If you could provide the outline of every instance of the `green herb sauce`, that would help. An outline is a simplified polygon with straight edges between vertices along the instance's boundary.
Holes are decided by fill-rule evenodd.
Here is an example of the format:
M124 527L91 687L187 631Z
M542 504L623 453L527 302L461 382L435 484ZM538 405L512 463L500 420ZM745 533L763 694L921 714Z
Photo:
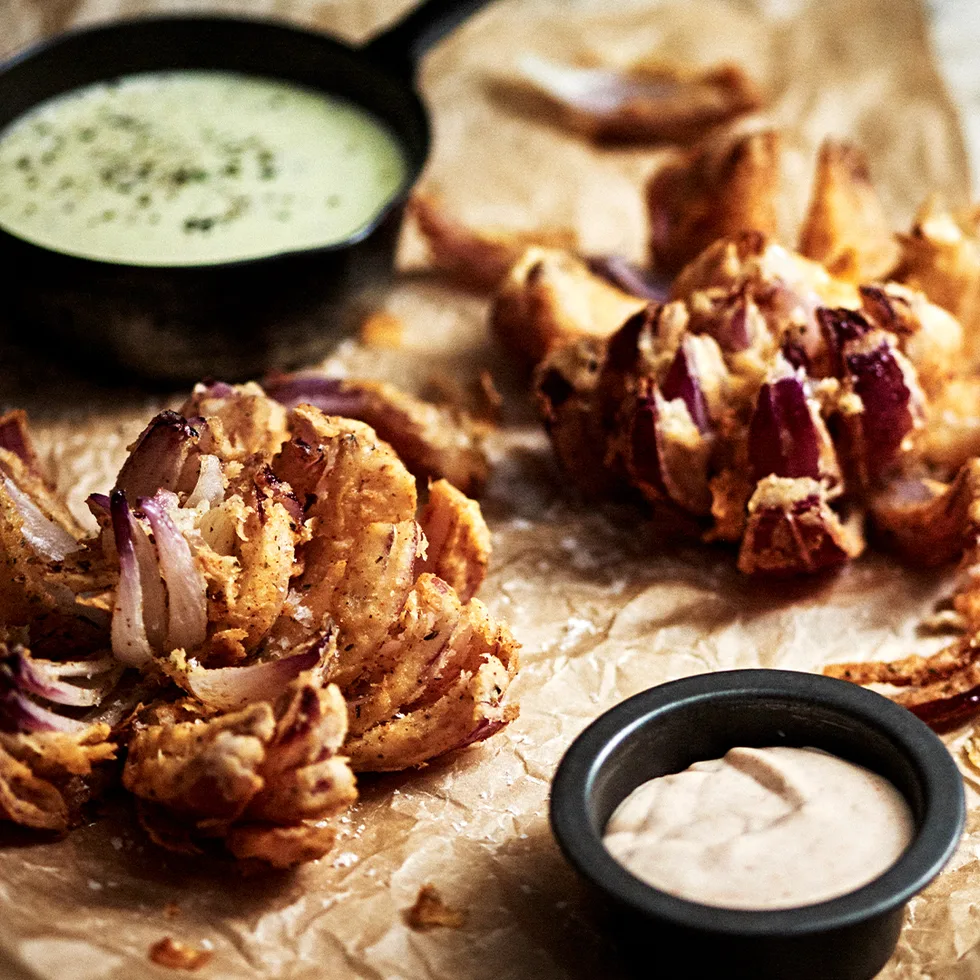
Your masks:
M36 244L88 258L148 266L186 266L246 259L341 242L369 224L403 186L408 169L395 136L376 118L353 103L285 82L228 72L178 70L160 73L142 73L82 88L44 102L0 132L0 227Z

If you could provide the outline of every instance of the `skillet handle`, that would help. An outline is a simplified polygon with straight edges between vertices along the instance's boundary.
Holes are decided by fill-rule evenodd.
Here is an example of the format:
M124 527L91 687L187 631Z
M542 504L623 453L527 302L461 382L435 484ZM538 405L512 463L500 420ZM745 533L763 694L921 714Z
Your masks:
M430 48L470 15L486 4L489 0L424 0L400 20L365 44L360 50L387 72L410 80L414 79L421 58Z

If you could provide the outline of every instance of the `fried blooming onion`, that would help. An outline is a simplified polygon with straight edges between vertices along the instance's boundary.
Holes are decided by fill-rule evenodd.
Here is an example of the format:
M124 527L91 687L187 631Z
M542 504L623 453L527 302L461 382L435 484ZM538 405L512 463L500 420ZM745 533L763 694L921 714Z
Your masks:
M0 597L3 619L0 652L0 815L24 826L62 831L78 820L82 804L120 774L109 762L122 754L121 784L137 797L139 818L154 841L191 854L221 846L239 859L283 868L324 854L334 839L330 818L356 800L355 772L400 770L487 738L517 715L502 699L517 668L517 643L473 595L485 577L491 542L478 505L444 479L432 483L420 514L415 480L394 450L367 425L302 403L288 409L256 384L198 386L180 412L161 412L136 440L110 494L88 498L101 532L86 538L40 474L21 413L0 417L0 547L9 570ZM470 475L476 466L473 447L464 441L428 442L435 423L412 400L383 386L359 388L285 379L276 382L285 401L306 389L335 401L372 398L371 411L390 401L403 412L385 420L432 473L446 467Z
M937 656L908 658L893 664L851 664L828 668L829 673L861 683L882 682L902 687L896 698L937 727L980 711L980 457L980 380L974 374L978 344L953 313L970 318L980 287L980 235L975 215L954 218L932 205L921 214L910 237L890 233L860 152L832 142L822 149L797 252L776 242L773 162L780 156L778 134L758 131L715 136L650 184L651 250L657 269L679 268L665 302L644 303L627 289L619 293L572 255L531 249L513 264L497 293L490 321L496 336L519 356L536 358L535 387L539 409L561 464L588 497L641 499L672 518L680 532L737 545L739 569L748 574L797 575L837 567L864 551L866 526L913 564L936 565L962 558L962 583L942 620L962 634Z

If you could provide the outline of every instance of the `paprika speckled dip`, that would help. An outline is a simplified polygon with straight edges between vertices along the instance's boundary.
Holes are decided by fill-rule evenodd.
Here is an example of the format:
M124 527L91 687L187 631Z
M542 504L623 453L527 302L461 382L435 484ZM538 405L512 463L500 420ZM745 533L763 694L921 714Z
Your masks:
M843 681L798 672L759 669L704 674L665 684L632 697L595 720L570 746L553 780L550 811L553 831L567 859L605 900L608 918L636 975L683 977L720 976L759 980L870 980L888 960L897 942L907 902L939 873L956 848L966 816L961 774L940 739L912 714L882 696ZM682 771L695 762L719 758L734 746L812 746L878 773L902 793L916 822L912 842L888 871L856 890L812 905L765 911L713 907L679 898L644 883L615 860L601 841L612 812L634 789L652 778Z
M428 0L362 48L354 48L321 34L276 22L215 16L156 17L105 24L64 34L20 54L0 67L0 129L14 136L19 120L34 125L52 100L114 82L117 96L128 79L177 73L249 76L254 87L277 86L346 125L397 147L398 162L382 161L383 178L365 209L321 234L263 241L217 254L188 254L190 264L165 251L154 258L124 244L75 246L23 225L0 205L0 260L5 270L5 314L24 341L63 351L88 370L185 382L208 376L237 380L304 363L324 354L374 306L393 276L394 254L405 202L425 163L431 142L426 109L412 86L416 64L427 48L484 0ZM268 173L270 200L259 201L275 221L297 228L298 190L277 179L275 153L258 138L233 147L216 131L208 167L186 166L169 157L162 188L149 172L122 173L107 163L109 184L121 179L134 201L124 207L105 205L84 217L114 228L142 220L140 196L148 195L147 222L164 196L169 188L181 202L176 229L195 245L220 241L231 227L241 227L242 201L198 197L216 165L250 172L261 184ZM14 155L14 176L42 183L58 168L61 151L54 139L21 165L23 151ZM131 127L141 120L124 111L114 122ZM53 193L66 195L72 188L56 188L70 174L58 172ZM331 209L330 193L318 188L323 209ZM223 173L220 182L226 191L236 175ZM139 134L130 128L123 135L138 142Z

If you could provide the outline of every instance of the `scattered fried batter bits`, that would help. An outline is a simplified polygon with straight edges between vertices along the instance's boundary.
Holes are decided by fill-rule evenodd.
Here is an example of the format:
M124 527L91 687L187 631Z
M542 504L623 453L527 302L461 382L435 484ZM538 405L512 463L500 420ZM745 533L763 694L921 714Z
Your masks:
M980 735L975 733L969 737L964 745L963 750L965 756L970 765L977 771L980 772Z
M153 963L170 969L179 970L196 971L210 962L213 957L213 951L208 949L196 947L175 939L169 935L150 946L148 957Z
M725 64L703 69L653 62L641 62L625 70L560 65L529 54L518 63L521 81L551 104L563 125L592 139L652 143L668 142L687 143L701 137L710 129L760 107L763 99L757 87L737 65Z
M139 821L156 844L185 854L225 851L250 868L284 868L323 856L335 841L333 818L357 798L354 771L404 769L489 737L517 715L503 697L517 670L517 642L474 596L486 575L491 540L478 505L442 475L471 487L483 478L486 462L461 426L441 425L442 411L383 385L288 377L276 381L277 401L256 385L198 385L181 410L158 414L137 439L109 494L88 499L100 532L84 538L39 476L21 416L0 424L0 462L0 540L10 568L0 643L0 816L26 826L62 832L77 820L82 805L120 775L109 763L126 747L121 783L136 798ZM435 476L420 510L416 480L389 443L366 424L343 416L345 409L377 417L425 476ZM309 404L319 399L334 415Z
M403 912L404 920L409 927L417 931L427 931L437 927L460 928L466 923L466 912L451 908L444 903L435 886L431 884L426 884L420 887L414 906Z

